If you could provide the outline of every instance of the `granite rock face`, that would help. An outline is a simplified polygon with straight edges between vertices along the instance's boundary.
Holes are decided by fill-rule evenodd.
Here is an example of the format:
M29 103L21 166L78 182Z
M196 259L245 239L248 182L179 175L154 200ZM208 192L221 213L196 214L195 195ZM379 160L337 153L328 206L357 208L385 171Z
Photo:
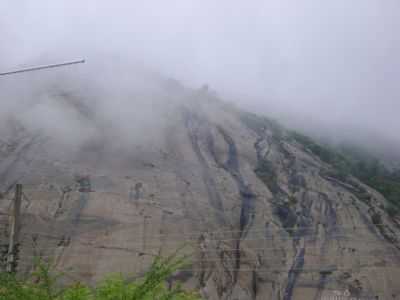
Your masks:
M18 273L29 273L34 255L50 259L55 269L64 271L69 277L92 283L111 272L120 272L137 277L146 270L155 255L167 255L182 247L182 251L191 254L190 265L172 278L182 280L187 286L199 288L205 299L328 299L342 295L343 299L400 299L400 227L398 221L390 218L384 211L386 200L377 192L350 176L344 179L301 144L290 138L287 132L266 119L238 110L219 100L207 91L184 92L167 105L163 115L157 115L159 127L139 133L149 137L142 143L124 143L105 130L77 147L63 146L51 137L15 123L3 130L0 148L0 175L3 194L0 203L0 210L5 213L10 205L12 185L17 181L24 183L23 216L19 253ZM7 229L3 228L0 237L5 243ZM89 122L97 122L86 113Z

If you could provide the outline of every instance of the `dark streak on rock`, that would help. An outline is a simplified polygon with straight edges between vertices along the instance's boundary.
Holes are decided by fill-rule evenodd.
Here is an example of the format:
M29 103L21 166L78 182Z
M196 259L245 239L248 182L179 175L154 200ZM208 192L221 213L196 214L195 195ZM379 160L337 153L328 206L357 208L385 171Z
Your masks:
M232 177L236 183L242 200L240 220L240 230L242 234L241 239L245 234L245 229L250 225L254 218L254 201L256 196L245 182L242 175L240 171L237 148L232 137L220 127L217 127L219 131L228 145L228 159L225 163L221 165Z
M303 267L304 265L304 261L305 249L301 248L299 252L297 254L295 258L291 268L288 273L288 280L283 297L283 300L291 300L293 295L293 291L297 280L298 275L300 271Z
M212 207L218 210L218 212L223 212L223 207L222 200L217 190L215 182L209 170L209 167L205 158L200 148L200 144L199 137L198 126L204 125L204 121L202 120L193 113L187 110L183 110L183 115L186 129L194 152L197 158L200 163L202 171L202 178L206 188L208 196L209 201ZM224 225L226 223L224 218L220 214L216 214L216 218L220 225Z
M249 187L245 182L240 171L237 148L232 137L224 130L220 127L218 127L219 132L223 137L228 146L228 158L226 162L219 165L227 172L228 172L235 181L239 191L241 199L240 224L240 236L236 239L235 244L235 265L234 282L236 282L241 263L241 253L240 249L241 239L244 238L254 219L255 212L254 203L255 197L256 197Z

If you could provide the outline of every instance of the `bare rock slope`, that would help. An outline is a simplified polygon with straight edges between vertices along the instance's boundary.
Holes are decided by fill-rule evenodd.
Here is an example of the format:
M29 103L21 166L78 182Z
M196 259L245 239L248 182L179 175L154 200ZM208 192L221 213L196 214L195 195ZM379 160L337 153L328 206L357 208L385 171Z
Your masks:
M155 254L167 255L183 246L183 252L192 253L190 265L175 275L188 286L199 288L205 299L321 299L332 296L355 297L362 299L400 299L400 225L385 213L386 200L377 192L350 176L344 179L329 165L323 162L303 145L297 142L283 129L264 118L240 111L216 99L206 91L191 91L168 105L157 133L144 131L140 135L151 135L144 144L127 145L108 134L99 135L75 149L62 146L40 132L33 132L16 124L3 132L0 148L0 175L3 193L0 208L3 213L9 210L12 186L17 180L24 184L23 216L19 252L18 271L22 274L30 271L32 257L39 256L51 260L55 269L63 271L73 278L93 283L112 271L138 276L147 269ZM6 241L7 227L1 227L1 241Z

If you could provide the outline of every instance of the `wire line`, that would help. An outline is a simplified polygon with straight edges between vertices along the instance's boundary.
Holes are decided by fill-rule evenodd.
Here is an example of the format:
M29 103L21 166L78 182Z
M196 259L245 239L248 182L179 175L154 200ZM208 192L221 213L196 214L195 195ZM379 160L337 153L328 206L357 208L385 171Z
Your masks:
M74 61L62 63L46 65L36 67L32 67L18 70L0 73L0 76L4 76L9 75L26 72L35 71L46 69L60 67L77 64L84 63L86 63L85 62L84 58L83 60Z

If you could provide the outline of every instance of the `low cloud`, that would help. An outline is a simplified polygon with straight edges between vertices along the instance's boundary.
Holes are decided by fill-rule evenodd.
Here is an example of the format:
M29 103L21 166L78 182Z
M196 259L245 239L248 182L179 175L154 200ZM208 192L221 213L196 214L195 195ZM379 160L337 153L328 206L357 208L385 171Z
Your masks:
M336 141L349 140L376 147L377 141L387 150L400 149L399 87L400 67L400 42L398 38L400 25L400 3L395 0L365 0L324 2L315 0L288 1L284 0L242 2L236 1L116 1L46 1L40 2L27 0L18 2L5 1L0 4L0 70L5 71L24 66L61 62L73 59L86 58L87 64L58 70L22 74L11 77L0 77L1 116L3 120L18 112L18 117L30 126L40 128L79 141L82 136L91 135L99 129L85 125L83 119L63 103L56 103L49 95L61 88L74 94L78 91L88 104L96 108L96 115L124 132L126 122L134 122L137 132L155 122L148 117L156 107L162 114L163 105L149 105L149 99L161 99L155 74L175 78L192 88L207 83L223 97L247 109L264 113L282 120L287 124L319 136L326 136ZM65 127L62 122L70 122L73 126ZM132 72L141 68L152 71ZM136 134L128 135L137 140Z

